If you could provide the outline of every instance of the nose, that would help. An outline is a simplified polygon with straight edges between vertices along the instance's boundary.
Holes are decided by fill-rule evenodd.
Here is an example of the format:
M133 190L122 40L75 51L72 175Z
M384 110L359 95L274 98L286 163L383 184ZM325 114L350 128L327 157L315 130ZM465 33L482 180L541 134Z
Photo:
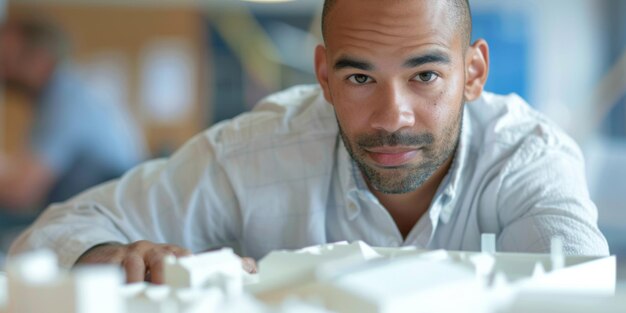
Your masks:
M380 86L376 101L376 109L372 114L370 120L371 127L391 133L395 132L403 128L414 126L415 122L413 107L411 101L410 92L402 87L389 84L384 86Z

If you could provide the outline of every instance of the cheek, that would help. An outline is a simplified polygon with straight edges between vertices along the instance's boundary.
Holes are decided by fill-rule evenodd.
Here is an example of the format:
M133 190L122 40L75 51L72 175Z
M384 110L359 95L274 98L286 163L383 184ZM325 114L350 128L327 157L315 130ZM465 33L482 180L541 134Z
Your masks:
M449 135L450 129L453 129L458 122L458 118L463 106L462 101L463 97L461 92L457 92L457 88L454 86L450 86L444 90L440 91L432 100L427 113L428 127L434 134L438 141L447 141Z
M341 104L343 103L338 103L334 105L337 118L339 124L342 130L346 136L350 139L354 138L355 135L361 133L362 128L361 121L363 117L359 116L358 110L352 110Z
M444 90L431 94L429 98L424 101L427 105L420 107L417 113L420 117L420 120L423 125L431 131L438 135L439 131L436 131L441 128L446 122L447 116L450 114L452 106L449 96Z
M332 104L336 113L339 122L344 132L348 135L355 133L358 133L367 128L368 114L367 108L372 107L368 102L371 97L364 96L362 92L360 93L354 90L337 85L332 86Z

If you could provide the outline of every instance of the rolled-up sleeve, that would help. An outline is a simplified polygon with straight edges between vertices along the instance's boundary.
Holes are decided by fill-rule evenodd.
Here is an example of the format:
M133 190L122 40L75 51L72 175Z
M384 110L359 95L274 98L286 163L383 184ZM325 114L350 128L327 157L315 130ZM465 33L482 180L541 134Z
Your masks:
M583 156L576 144L570 139L555 142L545 141L539 137L532 137L526 140L504 168L500 176L497 201L498 215L502 228L498 241L499 248L503 251L520 251L545 253L550 251L551 238L557 236L563 239L565 253L573 255L609 255L608 243L597 226L597 208L590 198L586 182Z
M147 162L133 169L118 180L91 189L64 203L54 205L45 210L38 220L15 241L10 251L11 255L34 249L51 249L58 255L62 266L71 267L82 253L100 243L113 242L128 243L140 240L148 240L159 243L175 244L197 252L211 247L236 241L240 233L240 215L236 196L226 174L217 158L219 145L205 132L192 139L168 160L158 160Z

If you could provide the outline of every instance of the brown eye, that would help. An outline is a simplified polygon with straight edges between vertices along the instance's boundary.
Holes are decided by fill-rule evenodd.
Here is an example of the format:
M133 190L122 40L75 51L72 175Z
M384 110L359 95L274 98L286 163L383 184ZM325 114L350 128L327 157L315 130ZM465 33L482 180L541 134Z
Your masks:
M348 78L352 83L360 85L363 84L365 84L371 81L371 79L369 76L362 74L355 74L353 75L352 75Z

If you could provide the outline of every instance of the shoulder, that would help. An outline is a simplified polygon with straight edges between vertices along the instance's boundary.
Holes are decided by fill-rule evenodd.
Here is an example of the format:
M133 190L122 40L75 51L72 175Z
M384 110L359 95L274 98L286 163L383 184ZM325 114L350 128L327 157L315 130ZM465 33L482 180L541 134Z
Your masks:
M225 155L244 152L262 147L276 146L278 144L288 145L291 143L335 137L338 131L333 108L325 101L319 86L312 85L296 86L271 95L260 101L251 112L244 113L232 119L219 123L205 131L199 136L209 141L219 152Z
M467 109L475 154L473 167L480 183L476 184L482 191L479 207L479 224L501 230L499 239L505 250L542 252L549 248L549 238L556 235L577 239L566 243L569 253L592 254L606 254L606 243L597 228L597 210L589 196L586 183L583 155L575 141L559 127L516 95L503 96L486 94L479 100L468 104Z
M514 94L506 95L498 95L491 93L484 93L478 100L468 103L466 112L470 120L472 136L472 142L479 155L488 154L494 156L499 160L507 159L514 163L522 163L529 162L548 152L563 152L578 158L583 156L574 140L557 125L544 115L533 108L519 96Z
M50 77L43 92L41 99L50 103L50 105L59 106L77 106L78 104L82 104L82 106L89 105L89 103L83 104L84 99L89 92L85 89L86 85L83 78L79 75L79 71L72 65L63 63L55 68Z
M51 120L65 128L73 127L81 129L79 132L90 133L100 128L94 125L102 125L110 120L110 106L106 98L103 94L96 92L75 67L67 64L62 64L55 69L47 83L38 101L38 108L37 113L40 120Z

